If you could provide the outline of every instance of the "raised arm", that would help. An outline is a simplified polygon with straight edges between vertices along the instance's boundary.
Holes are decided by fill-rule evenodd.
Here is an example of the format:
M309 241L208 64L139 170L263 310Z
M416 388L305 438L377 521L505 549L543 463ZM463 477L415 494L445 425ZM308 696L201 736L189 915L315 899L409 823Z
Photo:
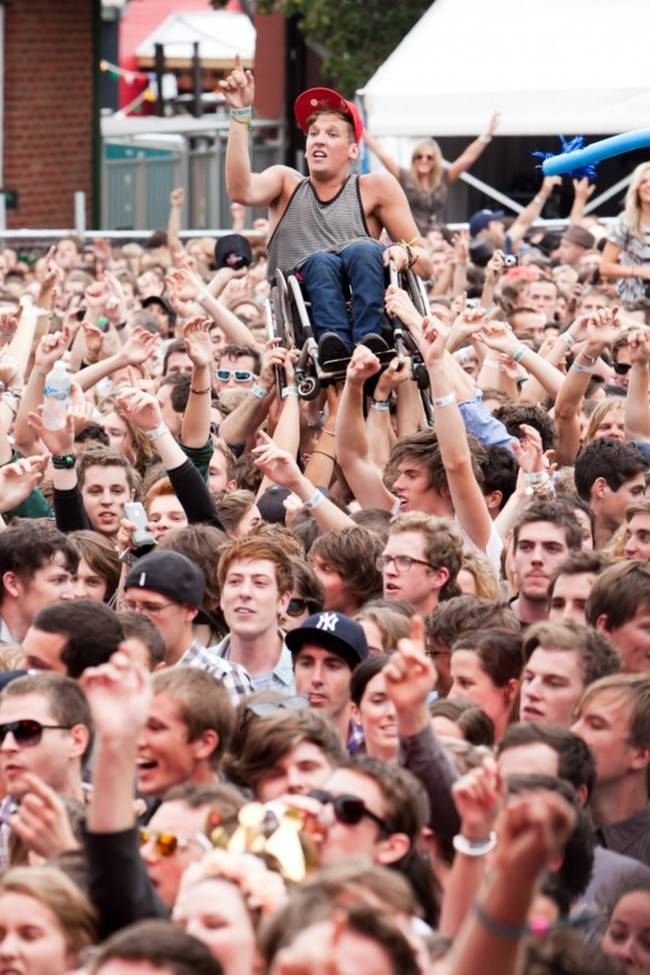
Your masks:
M184 191L182 187L173 189L170 195L170 211L168 220L167 237L167 244L175 264L184 249L179 237L184 201Z
M574 198L568 221L570 225L582 224L583 212L585 206L592 195L596 187L596 183L590 183L589 178L585 176L579 179L573 179Z
M212 369L213 355L207 319L197 317L183 325L183 335L186 351L192 362L192 370L189 396L182 423L181 440L185 446L193 448L204 448L209 439L211 418Z
M369 149L375 154L382 164L395 178L399 179L400 171L400 166L383 148L378 140L377 140L366 130L364 133L364 139Z
M232 73L219 85L230 109L230 125L226 153L226 185L230 200L245 205L262 207L270 205L281 196L289 169L283 166L273 166L258 174L251 172L249 148L249 134L255 90L252 71L243 68L239 54L235 59L236 66Z
M522 240L526 232L535 220L539 218L548 198L555 186L561 185L562 177L558 176L544 178L540 190L533 198L527 206L517 217L509 229L508 234L513 244L517 243Z
M300 470L295 460L288 451L281 450L267 434L260 432L258 436L258 445L252 451L256 466L263 472L265 479L289 489L302 501L305 508L311 512L315 520L324 531L331 531L354 526L353 520L343 511L331 502Z
M500 121L500 113L495 112L492 116L484 133L469 144L459 157L451 163L447 170L447 176L449 183L455 182L463 172L467 171L476 162L492 139Z
M562 383L555 402L554 414L558 428L559 436L557 458L560 465L573 463L579 446L579 425L578 414L582 400L597 361L603 351L620 333L621 325L618 316L618 309L605 308L584 319L584 331L585 339Z
M435 427L441 456L446 475L450 497L459 523L471 542L482 551L486 551L492 528L492 523L485 500L475 476L463 418L457 402L457 397L448 374L448 366L445 357L445 348L448 330L440 321L427 324L424 337L424 356L430 375Z
M198 275L186 266L175 270L169 276L174 301L189 302L196 301L220 328L229 343L247 346L255 349L259 349L259 344L246 325L218 299L218 295L235 273L230 269L221 269L216 273L209 286L205 287ZM213 293L218 289L217 294Z
M650 440L650 404L649 399L650 377L650 332L640 330L630 335L629 344L632 363L627 394L625 401L625 435L627 440L639 439L644 440Z
M397 500L384 485L381 470L371 461L363 414L364 382L380 370L379 360L366 346L360 345L355 349L347 369L346 378L336 420L336 455L345 477L357 500L363 508L376 507L392 510Z

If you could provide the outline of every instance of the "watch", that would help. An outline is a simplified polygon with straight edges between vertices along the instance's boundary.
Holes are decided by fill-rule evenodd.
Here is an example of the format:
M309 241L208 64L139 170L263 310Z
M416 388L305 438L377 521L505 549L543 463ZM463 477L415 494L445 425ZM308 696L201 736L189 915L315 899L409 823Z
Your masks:
M61 455L53 455L51 459L53 468L59 470L68 470L74 468L76 461L76 456L73 454L65 454Z

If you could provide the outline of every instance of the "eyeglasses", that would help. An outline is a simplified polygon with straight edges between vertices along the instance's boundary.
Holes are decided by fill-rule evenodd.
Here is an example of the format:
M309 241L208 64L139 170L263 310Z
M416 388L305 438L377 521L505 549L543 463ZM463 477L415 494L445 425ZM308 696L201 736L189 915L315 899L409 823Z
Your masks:
M414 161L421 160L427 160L431 161L435 158L433 155L420 153L413 156Z
M427 561L406 556L396 556L382 555L377 558L376 567L381 573L393 563L398 572L403 573L408 573L414 564L421 564L433 568Z
M292 597L289 601L286 610L287 615L293 617L297 617L307 610L315 612L318 610L318 606L314 601L298 597Z
M247 713L251 713L258 717L266 717L275 713L279 710L284 710L294 712L298 712L303 710L309 706L308 697L300 695L294 695L275 700L264 700L254 701L248 704L245 709Z
M616 374L621 375L626 375L630 371L631 367L631 363L614 363L613 368Z
M124 610L144 614L148 614L153 616L161 614L164 610L176 604L171 602L163 604L144 602L139 604L124 598L121 602L121 608Z
M220 382L229 382L232 376L236 382L242 383L254 381L257 378L255 373L245 370L238 370L218 369L216 375Z
M37 745L41 741L43 730L70 730L72 726L62 725L45 725L36 720L28 719L22 719L0 724L0 747L4 742L7 734L11 732L18 747L32 747Z
M378 816L367 808L363 800L357 796L346 794L335 796L325 790L316 790L310 791L309 795L324 805L331 804L337 821L345 825L358 825L365 816L375 822L383 833L389 834L395 831L392 825L386 820Z
M140 846L153 842L155 851L161 857L170 859L178 850L185 849L193 843L198 845L206 852L212 851L212 845L207 837L201 833L197 833L190 837L175 834L168 832L156 832L140 829L139 832Z

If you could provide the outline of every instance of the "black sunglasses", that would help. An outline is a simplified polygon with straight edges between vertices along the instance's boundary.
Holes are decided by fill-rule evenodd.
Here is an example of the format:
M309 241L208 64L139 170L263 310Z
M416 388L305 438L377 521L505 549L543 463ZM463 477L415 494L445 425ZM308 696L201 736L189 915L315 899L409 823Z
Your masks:
M364 817L370 819L377 824L381 831L387 835L393 833L394 829L388 821L378 816L368 809L362 799L356 796L345 794L335 796L324 790L312 790L309 795L324 805L331 804L337 821L345 825L357 825Z
M7 734L11 732L18 747L32 747L36 745L41 741L43 730L69 730L73 726L63 725L45 725L36 720L28 719L22 719L14 721L0 723L0 747L4 742Z
M631 367L631 363L614 363L613 368L616 374L621 375L626 375L630 371Z
M311 600L298 597L293 597L289 600L286 611L288 616L297 617L307 610L314 612L318 610L317 604Z

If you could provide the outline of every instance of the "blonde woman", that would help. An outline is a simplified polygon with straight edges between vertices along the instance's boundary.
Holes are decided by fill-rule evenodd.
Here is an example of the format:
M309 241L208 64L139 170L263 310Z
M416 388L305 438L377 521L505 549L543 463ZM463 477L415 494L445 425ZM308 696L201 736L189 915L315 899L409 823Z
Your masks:
M425 237L435 224L443 222L448 186L455 181L477 161L492 138L499 124L499 113L495 113L490 120L485 133L470 143L460 156L445 171L440 147L434 139L424 139L413 148L410 169L404 169L385 151L377 140L366 131L365 138L367 145L391 174L397 179L404 190L419 232Z
M592 412L586 429L584 441L587 445L596 439L605 437L622 441L625 441L625 399L619 396L607 398L597 405Z
M646 162L637 166L632 175L632 179L625 198L625 209L611 229L604 249L600 271L602 277L616 278L618 292L622 301L629 303L646 299L646 288L650 278L650 163Z

